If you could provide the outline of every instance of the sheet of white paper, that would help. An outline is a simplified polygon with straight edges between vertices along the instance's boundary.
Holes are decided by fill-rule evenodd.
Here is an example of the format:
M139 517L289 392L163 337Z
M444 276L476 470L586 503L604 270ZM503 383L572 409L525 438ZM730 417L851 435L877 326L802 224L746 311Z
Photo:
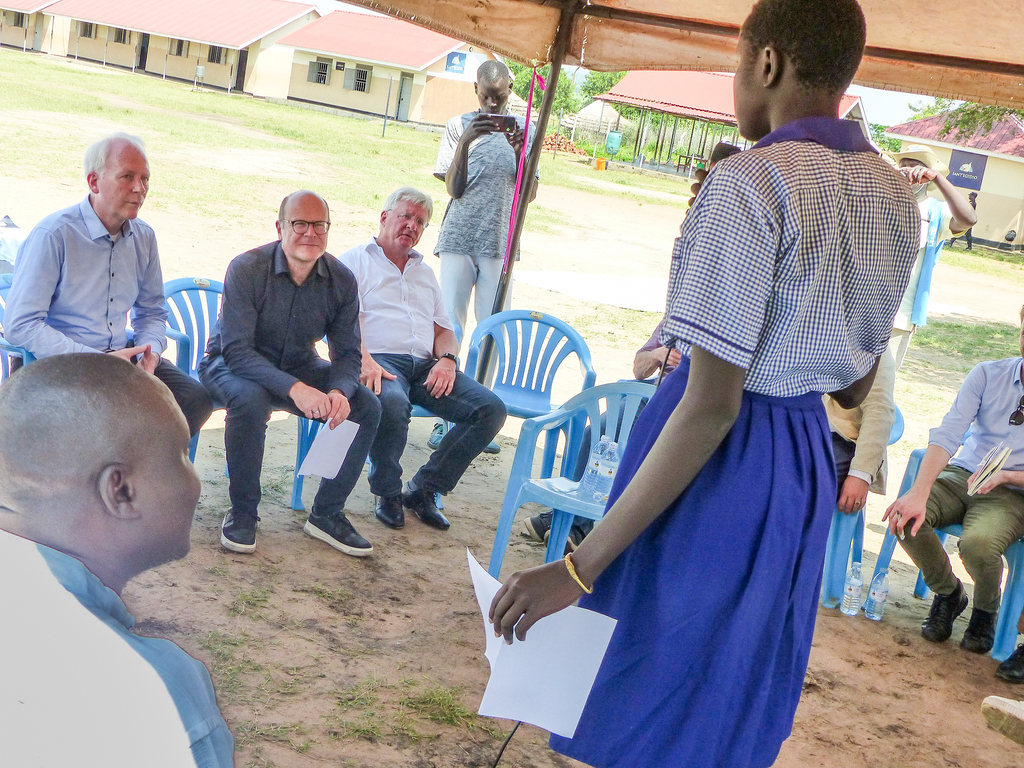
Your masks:
M324 478L336 478L358 430L358 424L346 420L332 430L325 426L320 429L301 466L299 475L317 475Z
M524 721L565 737L573 736L617 622L611 618L573 605L539 621L530 629L525 641L515 640L511 646L495 636L487 619L490 603L501 584L487 573L467 549L469 565L484 624L486 643L485 655L491 666L491 675L478 711L479 715Z

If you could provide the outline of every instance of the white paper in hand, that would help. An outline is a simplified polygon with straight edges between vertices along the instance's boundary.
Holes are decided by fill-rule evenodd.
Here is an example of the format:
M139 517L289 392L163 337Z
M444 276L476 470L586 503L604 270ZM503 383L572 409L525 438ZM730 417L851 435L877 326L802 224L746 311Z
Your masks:
M470 570L483 619L486 642L485 655L491 665L491 675L478 711L480 715L523 721L568 738L573 736L614 630L617 620L573 605L539 621L530 629L525 641L514 640L511 646L495 636L487 617L491 603L501 584L488 574L467 549Z
M321 427L299 470L299 475L317 475L323 478L333 479L337 476L358 430L358 424L345 420L333 430L325 426Z

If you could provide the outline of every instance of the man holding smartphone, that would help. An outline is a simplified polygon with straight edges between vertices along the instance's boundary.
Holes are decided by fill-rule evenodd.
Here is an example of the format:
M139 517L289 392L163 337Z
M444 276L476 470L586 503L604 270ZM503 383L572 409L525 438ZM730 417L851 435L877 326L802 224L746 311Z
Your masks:
M475 316L478 323L490 315L502 269L507 242L519 159L525 141L525 119L505 114L511 92L511 76L507 67L499 61L487 60L478 68L475 89L480 105L479 110L454 117L446 125L433 175L444 182L451 197L440 228L435 254L440 255L442 301L450 319L461 329L465 330L470 296L475 287ZM444 434L444 424L438 424L431 436L430 445L436 448ZM510 308L511 292L506 295L504 309ZM497 452L497 445L492 443L487 452Z

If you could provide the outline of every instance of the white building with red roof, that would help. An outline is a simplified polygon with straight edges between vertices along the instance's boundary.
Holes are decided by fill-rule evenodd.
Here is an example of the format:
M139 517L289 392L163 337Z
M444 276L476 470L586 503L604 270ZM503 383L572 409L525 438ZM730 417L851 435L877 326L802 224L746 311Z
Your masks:
M950 169L949 180L966 194L977 192L977 206L978 222L973 229L974 241L1003 249L1024 249L1024 122L1016 115L1007 115L993 122L991 128L981 125L972 135L964 136L945 130L945 115L937 115L888 128L886 136L900 140L904 150L911 145L925 145Z
M479 108L473 86L477 67L494 56L488 51L391 16L336 10L278 40L273 64L262 71L252 90L255 95L322 105L356 112L416 122L442 125L455 115Z
M41 51L45 43L48 24L43 10L48 6L53 4L56 0L0 0L0 45L19 48L24 51L32 50Z
M205 85L229 90L250 90L249 84L263 57L278 40L321 16L315 6L287 0L134 0L58 0L42 7L45 19L41 45L34 48L45 52L98 62L170 78L193 81L199 68ZM0 0L3 7L28 0Z

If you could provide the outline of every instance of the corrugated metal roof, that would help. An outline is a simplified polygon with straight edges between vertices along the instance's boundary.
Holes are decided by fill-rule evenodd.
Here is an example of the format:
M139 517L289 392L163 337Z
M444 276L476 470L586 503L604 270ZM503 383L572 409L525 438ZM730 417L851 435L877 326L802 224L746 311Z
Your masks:
M889 128L887 133L903 138L914 138L928 140L967 148L971 148L1024 158L1024 124L1017 116L1008 115L993 123L991 131L982 126L971 135L964 137L958 136L953 130L945 136L941 135L945 122L944 114L913 121Z
M0 0L0 10L7 10L31 14L39 11L54 3L57 0Z
M342 11L334 11L282 38L279 44L326 54L395 65L410 69L423 70L447 54L463 45L459 40L392 17Z
M280 0L60 0L46 9L49 14L173 38L182 39L234 49L244 48L308 13L316 10L314 6Z
M635 71L627 73L607 94L596 96L595 99L641 107L663 113L736 125L732 73L689 71ZM839 117L847 117L860 98L846 93L842 98L839 110Z

